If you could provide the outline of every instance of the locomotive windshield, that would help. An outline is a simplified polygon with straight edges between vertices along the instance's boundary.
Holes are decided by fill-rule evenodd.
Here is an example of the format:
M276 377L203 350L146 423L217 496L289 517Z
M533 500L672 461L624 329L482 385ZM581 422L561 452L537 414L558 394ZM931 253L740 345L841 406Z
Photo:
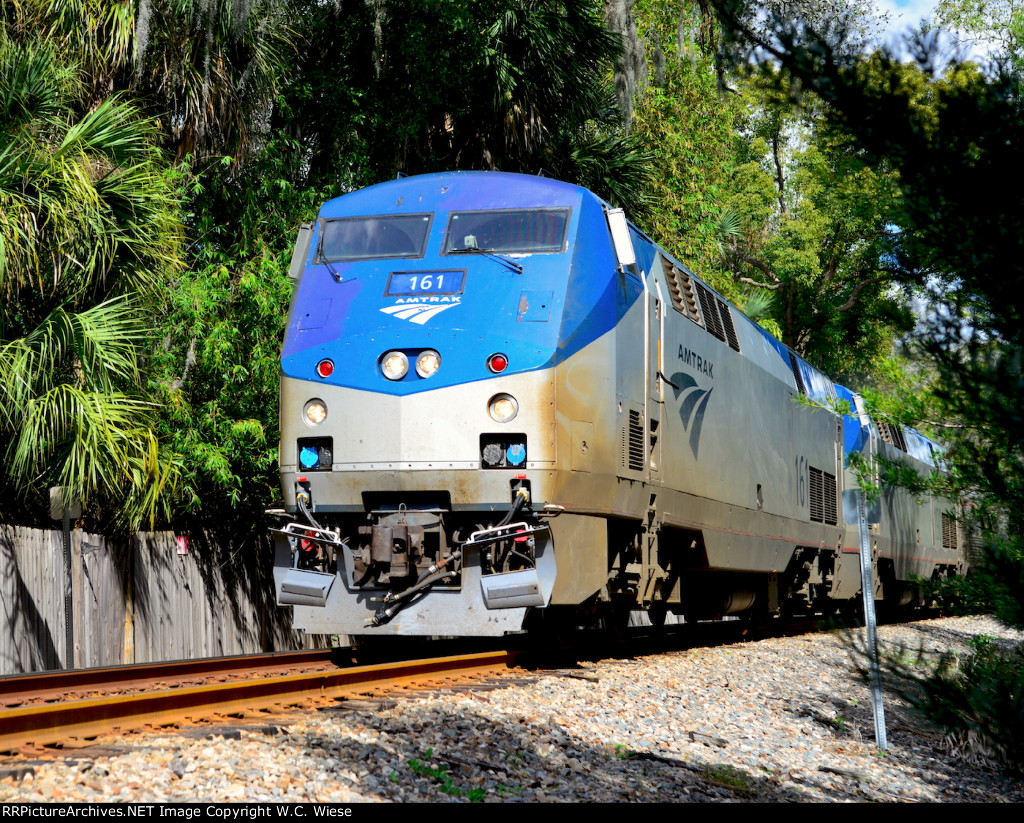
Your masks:
M445 240L444 253L449 254L477 250L501 253L558 253L564 250L570 209L534 209L533 210L458 212L451 213Z
M324 223L320 248L320 260L329 263L388 258L417 258L423 255L432 215L428 214L392 215L345 218L328 220Z

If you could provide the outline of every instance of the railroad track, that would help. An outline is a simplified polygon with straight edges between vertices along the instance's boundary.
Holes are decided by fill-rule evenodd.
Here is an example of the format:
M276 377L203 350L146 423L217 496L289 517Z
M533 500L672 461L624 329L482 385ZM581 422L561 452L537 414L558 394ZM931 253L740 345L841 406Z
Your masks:
M0 753L21 753L46 747L77 748L92 745L96 739L109 734L220 722L270 722L288 710L336 704L340 701L384 696L405 690L442 688L455 683L494 677L524 663L544 669L571 667L579 659L656 654L681 649L741 642L770 634L790 634L814 631L814 620L774 625L773 631L738 623L695 624L667 634L651 628L610 643L608 636L577 636L569 648L559 643L544 648L505 649L416 660L388 660L367 665L352 665L346 650L318 650L49 673L0 678Z
M21 681L32 688L24 694L49 695L49 699L0 708L0 752L17 753L44 747L79 747L91 744L102 735L231 719L265 720L275 712L352 698L378 695L415 687L435 687L461 681L499 675L514 664L514 652L493 652L342 668L325 666L329 653L302 655L285 666L302 667L301 659L313 666L306 670L235 677L225 676L219 681L166 687L166 664L161 664L155 678L138 672L134 667L4 679L0 684L0 695L8 696ZM123 693L109 693L94 697L70 696L67 688L58 696L56 678L72 679L75 674L96 680L89 687L132 689ZM238 670L238 657L219 661L197 661L189 673L187 663L176 673L182 678L210 677L211 664L226 676L233 660L236 674ZM248 659L242 666L263 662L269 668L281 668L281 659L268 664L267 655ZM121 671L121 681L112 680L110 672Z
M52 671L0 677L0 708L11 708L36 703L73 700L113 693L122 693L145 689L167 688L253 676L265 676L320 667L330 668L338 658L337 650L321 649L193 660L172 661L113 667Z

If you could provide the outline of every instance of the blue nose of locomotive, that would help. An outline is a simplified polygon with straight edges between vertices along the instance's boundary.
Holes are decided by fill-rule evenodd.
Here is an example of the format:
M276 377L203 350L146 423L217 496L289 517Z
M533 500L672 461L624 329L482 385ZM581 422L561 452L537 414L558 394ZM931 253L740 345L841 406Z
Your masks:
M550 367L615 325L615 266L600 201L581 188L556 181L520 175L482 172L458 172L409 178L340 197L325 204L317 220L289 320L282 358L284 376L399 396L510 374ZM587 282L574 282L573 272L587 272Z

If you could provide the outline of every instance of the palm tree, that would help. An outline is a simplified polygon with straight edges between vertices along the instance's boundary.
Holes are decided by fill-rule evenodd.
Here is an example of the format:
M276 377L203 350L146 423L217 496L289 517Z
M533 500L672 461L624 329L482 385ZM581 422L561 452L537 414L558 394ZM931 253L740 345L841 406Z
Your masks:
M142 94L158 101L164 133L169 136L178 162L190 155L228 154L237 160L245 157L265 135L260 134L260 123L268 116L276 85L284 69L285 56L293 47L294 34L289 25L287 0L164 0L139 0L134 43L135 70L132 85Z
M160 452L150 425L151 408L140 392L139 353L149 340L143 312L151 311L156 284L177 268L180 237L174 192L154 143L153 130L131 106L112 96L83 114L74 108L81 93L76 66L68 66L51 43L16 43L0 27L0 456L0 491L24 497L51 483L68 487L73 495L87 498L98 493L119 503L124 517L133 522L155 514L157 503L176 475L175 461Z
M393 177L396 172L413 174L450 169L495 169L553 176L594 187L599 194L623 203L637 201L649 185L650 160L626 133L611 85L613 64L622 49L620 36L604 29L598 0L477 0L471 3L438 3L433 0L377 0L373 3L322 3L317 0L295 0L302 11L295 24L304 34L292 72L282 80L281 98L287 102L272 115L275 135L288 135L298 147L296 161L315 179L362 185Z
M259 130L252 127L268 114L277 81L283 71L284 57L293 48L287 10L291 0L45 0L22 0L9 10L11 32L20 39L37 37L51 43L78 68L80 97L87 108L99 105L117 90L132 89L140 106L145 101L161 124L162 136L180 162L190 155L227 154L235 158L245 157Z

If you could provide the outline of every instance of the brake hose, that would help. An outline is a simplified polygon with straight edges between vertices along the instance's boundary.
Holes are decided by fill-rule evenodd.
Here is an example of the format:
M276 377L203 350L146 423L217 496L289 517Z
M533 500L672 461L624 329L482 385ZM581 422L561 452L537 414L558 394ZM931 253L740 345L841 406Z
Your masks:
M522 488L517 491L515 499L512 506L509 511L497 527L498 528L505 526L522 510L528 499L528 492Z
M322 528L313 517L306 504L308 499L308 495L304 493L299 493L296 498L297 504L300 511L305 518L314 528L321 529Z
M410 597L455 574L455 570L445 570L445 566L451 562L461 559L462 549L458 548L448 557L424 571L414 585L398 594L389 593L381 600L384 604L367 622L374 627L382 625L389 621L403 608ZM497 528L505 526L520 512L528 500L528 492L524 489L519 489L510 509Z

